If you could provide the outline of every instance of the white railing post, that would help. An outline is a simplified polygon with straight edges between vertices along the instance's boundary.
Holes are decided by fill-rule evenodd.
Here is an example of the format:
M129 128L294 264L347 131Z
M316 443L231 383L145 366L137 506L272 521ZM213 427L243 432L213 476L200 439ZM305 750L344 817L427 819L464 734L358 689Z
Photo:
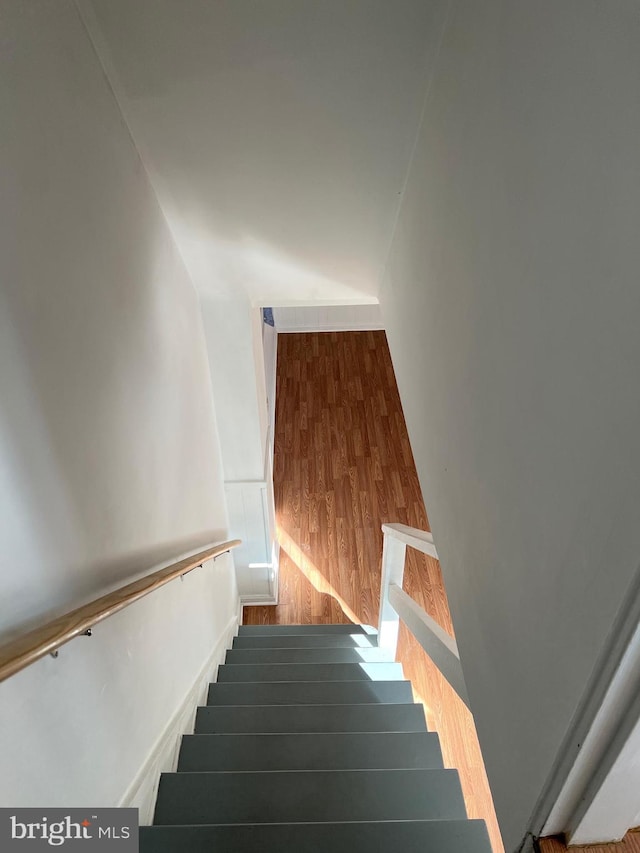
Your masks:
M382 561L378 639L379 647L387 652L391 660L395 660L397 645L399 625L399 617L389 600L389 587L394 584L402 588L406 551L406 544L384 532Z
M378 646L386 651L388 658L395 661L400 620L404 621L410 631L438 669L468 707L469 703L465 681L456 641L402 589L407 545L438 560L438 554L431 534L402 524L382 524L383 540L382 571L378 633Z

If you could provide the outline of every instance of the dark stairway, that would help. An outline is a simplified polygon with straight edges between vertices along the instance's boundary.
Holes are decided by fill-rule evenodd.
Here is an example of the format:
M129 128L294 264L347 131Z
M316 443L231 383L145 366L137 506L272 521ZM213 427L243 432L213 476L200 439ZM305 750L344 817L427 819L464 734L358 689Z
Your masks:
M491 853L485 822L467 819L457 771L444 769L437 734L427 732L422 706L413 703L410 683L404 680L400 664L383 662L374 631L355 625L242 626L214 684L210 686L207 706L198 709L195 734L183 737L177 772L161 775L153 827L141 827L141 853L298 853L304 850L334 853Z

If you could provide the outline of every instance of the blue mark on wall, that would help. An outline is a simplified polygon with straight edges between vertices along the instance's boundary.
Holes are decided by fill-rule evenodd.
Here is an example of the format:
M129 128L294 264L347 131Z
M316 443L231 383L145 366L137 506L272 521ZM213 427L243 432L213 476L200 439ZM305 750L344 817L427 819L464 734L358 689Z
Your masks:
M273 313L273 309L270 307L266 307L262 309L263 318L263 322L273 327L275 326L274 322Z

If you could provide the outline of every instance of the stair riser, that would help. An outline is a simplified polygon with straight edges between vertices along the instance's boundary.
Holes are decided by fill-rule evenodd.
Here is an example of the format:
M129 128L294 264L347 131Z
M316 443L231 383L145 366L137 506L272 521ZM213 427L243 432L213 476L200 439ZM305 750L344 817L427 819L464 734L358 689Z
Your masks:
M255 704L259 705L366 704L392 704L413 703L413 696L410 681L380 682L362 681L350 682L298 682L216 683L209 686L207 705L242 705Z
M353 624L326 624L324 625L256 625L240 626L238 630L239 636L290 635L300 634L305 635L358 634L364 634L376 636L374 632L365 631L362 626Z
M180 827L176 826L140 827L140 853L230 853L299 853L303 851L339 853L492 853L485 825L482 821L420 821L407 822L284 824Z
M243 706L207 706L198 709L196 719L196 733L284 733L361 732L403 731L407 732L426 731L426 724L422 706L410 704L402 705L381 704L377 705Z
M396 663L328 664L293 664L224 664L218 670L218 682L297 681L390 681L403 679L402 667Z
M274 648L258 649L231 649L226 652L225 664L280 664L289 663L306 664L325 663L348 664L373 663L386 661L393 662L393 657L379 649L375 647L357 649L335 648L322 648L308 649L292 648L278 649Z
M372 770L368 771L338 771L255 773L186 773L165 774L161 777L154 823L159 824L273 823L300 822L389 820L421 820L464 819L466 815L457 773L449 770Z
M429 733L377 733L373 734L352 733L348 734L310 734L192 735L183 737L178 771L245 771L367 769L434 769L443 767L442 758L437 735Z
M364 634L340 634L306 635L302 634L292 635L242 635L233 639L233 648L352 648L377 648L375 637L369 637Z

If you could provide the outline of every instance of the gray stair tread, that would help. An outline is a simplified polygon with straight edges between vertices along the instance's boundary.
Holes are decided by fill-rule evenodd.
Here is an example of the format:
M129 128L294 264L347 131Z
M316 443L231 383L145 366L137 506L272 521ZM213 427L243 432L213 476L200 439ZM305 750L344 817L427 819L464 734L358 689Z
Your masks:
M313 822L318 821L414 820L465 819L466 813L457 772L453 770L431 769L394 769L390 770L358 770L247 772L189 772L162 774L159 787L154 824L253 823Z
M406 822L259 824L212 826L157 826L140 828L140 853L213 853L301 853L305 851L330 851L334 853L492 853L484 821L475 820L464 821L410 821Z
M301 648L330 648L343 647L347 648L370 647L377 647L377 641L375 636L369 636L365 634L339 634L306 634L284 635L280 634L270 635L241 635L234 638L232 648L288 648L292 647Z
M303 625L300 624L296 625L244 625L239 627L238 632L240 636L250 635L255 636L263 635L320 634L370 634L361 625L351 624L337 624Z
M361 704L389 703L396 704L414 702L410 681L394 681L386 682L360 681L316 682L292 681L290 682L237 682L215 683L210 685L207 701L208 705L242 705L255 704L262 705Z
M204 734L183 736L177 771L222 771L366 769L413 768L443 768L438 735L426 732L362 733L348 733L248 734Z
M408 704L386 704L262 706L253 705L243 706L207 706L198 708L195 731L199 734L214 733L274 733L335 732L426 731L424 712L422 705Z
M403 680L402 666L397 663L323 664L319 663L307 664L224 664L218 668L218 682L289 681L293 680L312 681L338 681L369 680L373 681L394 680Z
M226 652L225 664L308 663L354 663L359 664L365 662L373 663L378 662L385 662L385 657L389 654L376 647L367 648L272 648L250 649L231 649ZM386 660L393 662L391 657Z

